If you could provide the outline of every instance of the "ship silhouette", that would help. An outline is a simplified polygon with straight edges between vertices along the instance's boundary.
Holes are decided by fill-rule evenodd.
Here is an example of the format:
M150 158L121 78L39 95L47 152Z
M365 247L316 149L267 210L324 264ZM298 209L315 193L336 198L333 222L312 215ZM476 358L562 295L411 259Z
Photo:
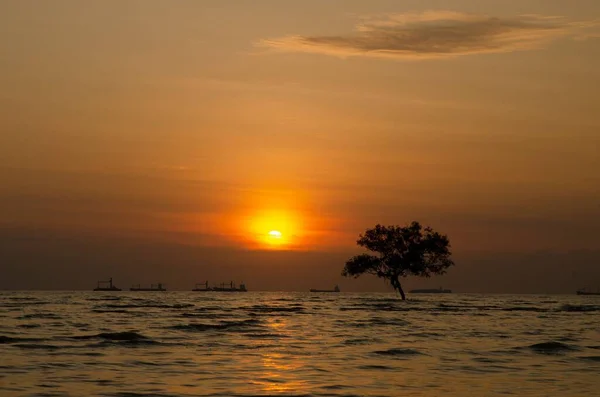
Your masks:
M584 288L583 288L576 291L577 295L588 295L592 296L593 295L600 296L600 290L595 291L597 292L589 291Z
M165 285L161 283L156 283L158 284L151 284L150 287L142 287L140 284L134 285L130 288L130 291L167 291Z
M121 289L116 287L113 283L113 281L112 277L107 281L97 281L97 287L92 290L95 291L122 291Z
M247 292L246 284L242 283L237 288L235 284L232 280L229 284L223 283L218 286L209 287L209 283L207 280L204 284L200 283L196 284L192 291L199 292Z

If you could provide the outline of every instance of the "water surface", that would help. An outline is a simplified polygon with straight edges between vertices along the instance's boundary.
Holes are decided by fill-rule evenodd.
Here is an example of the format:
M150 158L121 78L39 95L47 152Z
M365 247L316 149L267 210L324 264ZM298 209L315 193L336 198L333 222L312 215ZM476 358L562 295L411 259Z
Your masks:
M404 303L391 294L359 294L162 292L1 292L0 297L0 395L5 396L279 396L543 396L600 396L600 297L511 295L414 295Z

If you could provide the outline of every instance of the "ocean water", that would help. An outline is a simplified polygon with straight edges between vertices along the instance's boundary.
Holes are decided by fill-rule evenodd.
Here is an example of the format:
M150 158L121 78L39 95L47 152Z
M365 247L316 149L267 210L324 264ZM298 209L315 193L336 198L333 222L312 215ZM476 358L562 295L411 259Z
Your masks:
M414 396L600 396L600 296L466 295L413 295L404 303L392 294L359 294L162 292L0 292L0 396Z

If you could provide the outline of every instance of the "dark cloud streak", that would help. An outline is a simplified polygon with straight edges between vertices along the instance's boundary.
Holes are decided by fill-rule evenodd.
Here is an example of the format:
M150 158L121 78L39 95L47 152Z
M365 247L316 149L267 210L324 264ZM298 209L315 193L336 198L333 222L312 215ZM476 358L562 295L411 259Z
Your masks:
M577 35L578 30L597 26L597 22L568 22L562 18L533 16L522 16L510 18L501 18L450 12L429 12L421 14L392 15L382 20L372 20L358 26L355 34L334 36L291 36L274 39L262 40L262 45L282 50L321 53L330 55L405 58L414 59L447 57L481 53L493 53L508 52L538 48L559 37Z

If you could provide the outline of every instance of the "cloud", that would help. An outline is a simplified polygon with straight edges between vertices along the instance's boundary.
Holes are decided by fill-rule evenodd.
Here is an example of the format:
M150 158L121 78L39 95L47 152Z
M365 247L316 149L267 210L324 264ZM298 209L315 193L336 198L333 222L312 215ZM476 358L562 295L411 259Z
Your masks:
M598 21L576 22L568 21L561 17L551 17L535 15L525 15L509 18L504 18L445 11L432 11L418 14L392 14L383 18L369 19L357 26L353 34L334 36L288 36L280 38L262 40L259 45L281 50L319 53L344 57L351 56L384 57L412 59L442 58L481 53L498 53L539 48L560 37L570 36L581 37L582 30L599 26Z

